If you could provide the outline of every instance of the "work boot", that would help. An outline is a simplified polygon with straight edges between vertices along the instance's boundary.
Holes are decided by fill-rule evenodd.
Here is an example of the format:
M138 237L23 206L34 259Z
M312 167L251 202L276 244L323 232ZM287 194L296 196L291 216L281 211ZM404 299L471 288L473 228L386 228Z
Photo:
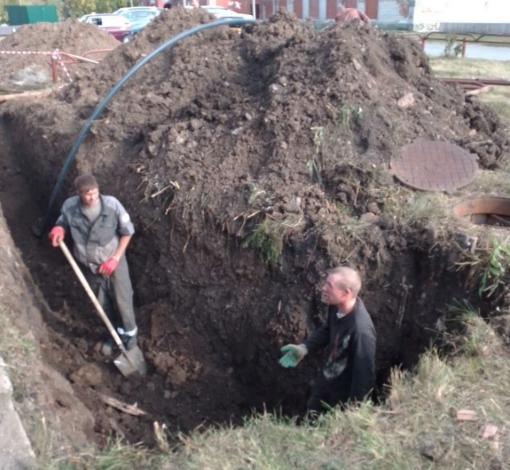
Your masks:
M103 343L100 350L101 354L106 357L111 356L114 347L114 343L113 339L109 337Z
M121 338L125 348L127 350L133 349L137 344L137 335L132 336L122 335Z

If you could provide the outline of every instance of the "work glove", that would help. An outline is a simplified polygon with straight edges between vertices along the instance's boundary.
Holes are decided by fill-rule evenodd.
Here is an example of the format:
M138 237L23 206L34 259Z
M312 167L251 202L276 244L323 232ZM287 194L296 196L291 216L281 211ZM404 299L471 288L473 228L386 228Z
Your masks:
M49 232L48 237L51 242L53 247L58 247L60 243L64 240L65 234L65 230L60 226L56 226Z
M119 265L119 261L113 257L111 257L105 262L100 265L98 271L100 274L104 274L109 276L112 275L115 270L118 266Z
M304 345L299 345L289 344L281 348L281 352L285 354L281 357L279 361L280 365L286 368L291 367L296 367L300 361L304 358L308 351Z

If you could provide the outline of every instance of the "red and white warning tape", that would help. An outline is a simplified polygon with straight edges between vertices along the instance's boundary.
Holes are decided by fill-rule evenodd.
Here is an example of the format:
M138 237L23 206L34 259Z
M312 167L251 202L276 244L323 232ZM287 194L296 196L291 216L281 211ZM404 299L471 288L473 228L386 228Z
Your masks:
M63 61L59 53L59 49L55 49L52 56L59 64L70 83L72 80L70 74Z
M8 51L0 50L0 54L21 55L45 55L49 56L53 59L59 64L68 80L72 82L70 74L68 70L63 62L58 49L56 49L52 52L30 51Z

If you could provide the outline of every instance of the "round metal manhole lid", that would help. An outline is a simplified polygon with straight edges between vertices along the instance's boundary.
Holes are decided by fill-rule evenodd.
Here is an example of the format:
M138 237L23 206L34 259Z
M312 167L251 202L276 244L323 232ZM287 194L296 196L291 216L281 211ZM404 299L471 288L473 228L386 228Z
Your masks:
M475 179L478 168L476 157L460 147L451 143L430 141L417 141L401 148L400 155L391 158L392 173L401 181L407 185L414 188L427 191L441 191L452 192L467 185Z

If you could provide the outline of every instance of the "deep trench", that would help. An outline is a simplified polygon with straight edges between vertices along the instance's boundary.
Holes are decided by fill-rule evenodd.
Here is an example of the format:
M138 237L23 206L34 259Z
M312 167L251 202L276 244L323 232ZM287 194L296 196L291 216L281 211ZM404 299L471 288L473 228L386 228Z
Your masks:
M301 337L320 322L320 303L317 289L326 266L319 263L309 267L287 260L281 270L261 274L258 279L248 277L231 288L230 296L248 292L251 283L271 283L276 313L260 321L269 322L262 328L257 325L257 318L237 317L229 312L229 296L219 296L220 311L196 318L196 311L170 294L151 299L150 306L140 303L141 295L134 295L141 332L141 346L147 356L149 371L146 379L135 377L124 379L110 362L99 355L96 345L104 336L105 331L62 255L50 246L46 238L36 239L32 232L33 223L44 215L43 196L34 192L10 143L8 126L0 120L0 201L14 241L51 309L43 314L53 345L45 350L45 360L67 378L86 363L98 363L102 376L100 383L74 378L74 391L95 416L97 437L114 430L132 441L153 445L152 421L165 422L169 428L186 432L201 424L238 423L253 411L267 409L294 415L303 413L309 386L321 361L320 356L293 370L283 370L277 365L278 348L287 341ZM444 329L444 320L453 299L466 298L463 274L452 268L452 253L443 251L430 234L425 233L396 237L393 254L376 270L374 260L368 260L363 268L366 280L362 296L373 318L378 334L377 365L377 395L382 398L392 366L412 367L433 338ZM143 417L135 417L109 409L97 400L96 390L131 404L135 403L149 414ZM137 269L143 269L135 251L140 245L135 242L128 252L136 294L137 288ZM312 243L305 241L292 249L298 258L309 258ZM207 268L214 265L214 256L204 252L199 257ZM188 285L191 292L213 288L204 278L203 285ZM243 321L241 337L232 337L240 332L228 324ZM232 254L240 258L248 252L233 248ZM283 306L274 292L281 292L288 305ZM255 262L252 255L245 260L245 265ZM202 324L205 318L211 318L211 324ZM289 318L299 317L300 321L292 323ZM143 338L151 334L151 343ZM286 308L289 315L280 314Z

